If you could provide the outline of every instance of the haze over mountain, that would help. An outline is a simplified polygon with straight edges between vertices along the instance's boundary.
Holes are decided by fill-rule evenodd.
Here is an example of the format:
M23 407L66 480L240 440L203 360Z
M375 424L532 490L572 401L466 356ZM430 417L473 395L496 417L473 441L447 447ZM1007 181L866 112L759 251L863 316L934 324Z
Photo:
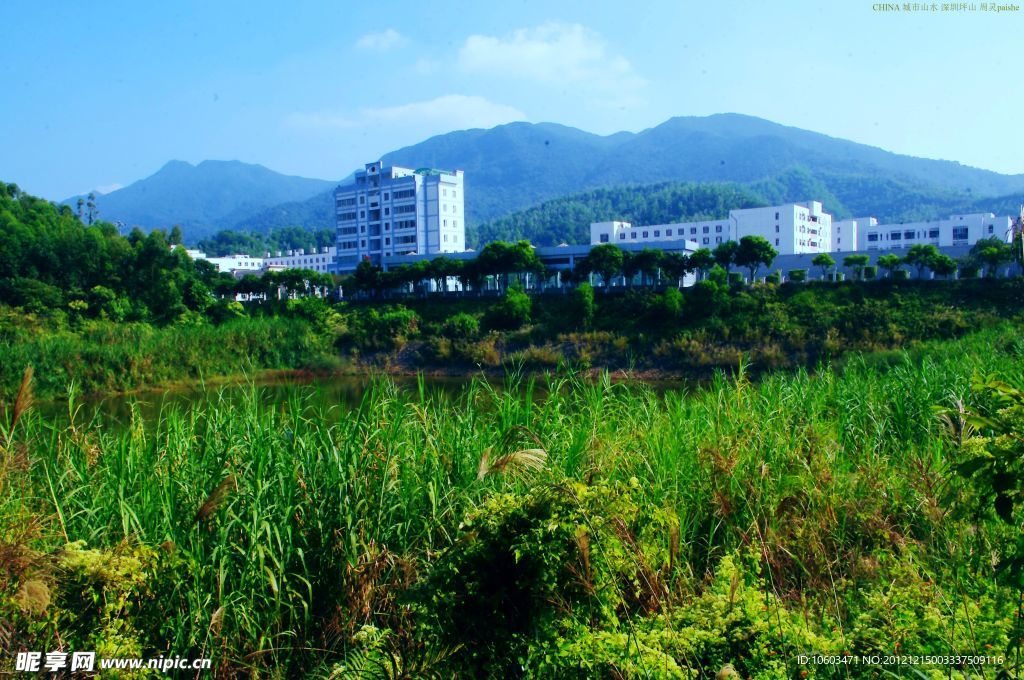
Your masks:
M96 196L100 219L123 222L127 227L167 228L179 223L190 238L214 232L260 210L286 202L307 199L337 184L331 181L283 175L259 165L232 161L204 161L194 166L184 161L172 160L153 175L110 193ZM75 196L63 201L74 207L79 197Z
M1024 194L1024 175L1005 175L948 161L914 158L740 114L721 114L705 117L679 117L638 133L624 132L603 136L552 123L513 123L489 129L464 130L441 135L383 155L384 163L416 168L427 166L465 170L467 222L472 228L546 201L597 188L670 182L764 182L798 169L814 178L820 195L787 196L786 200L832 197L840 212L867 213L886 219L935 216L955 205L973 205L980 197ZM231 182L220 182L213 164L202 181L212 183L204 196L216 195L215 206L232 205L218 214L205 199L201 208L187 191L164 195L156 176L100 198L101 217L152 226L181 223L191 241L207 235L212 227L261 231L289 226L326 229L333 225L332 182L291 178L291 191L311 193L273 201L271 190L253 191ZM125 220L119 194L131 191L133 214ZM260 167L274 182L276 174ZM341 175L353 168L339 168ZM144 183L148 192L137 190Z

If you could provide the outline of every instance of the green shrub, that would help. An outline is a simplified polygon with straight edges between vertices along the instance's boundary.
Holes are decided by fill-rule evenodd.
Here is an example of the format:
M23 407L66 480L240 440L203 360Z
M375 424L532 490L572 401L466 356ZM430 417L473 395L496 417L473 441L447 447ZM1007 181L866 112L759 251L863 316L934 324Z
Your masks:
M905 269L899 269L892 272L892 276L894 280L898 280L902 281L909 280L910 276L910 272Z
M491 330L515 330L529 322L532 305L530 297L524 292L517 288L509 288L502 300L492 305L486 312L484 318L484 325Z
M796 269L788 271L788 277L790 281L795 282L804 282L807 278L808 270L804 269Z
M731 286L742 286L745 282L745 278L742 272L728 272L728 281Z
M781 283L781 274L777 272L765 276L766 283L773 284L777 285Z
M477 318L470 314L464 312L460 312L448 318L444 323L442 330L442 334L447 338L454 340L473 340L479 335L480 329L480 324Z
M864 280L872 280L877 278L878 271L878 267L875 265L868 265L863 268L863 276Z

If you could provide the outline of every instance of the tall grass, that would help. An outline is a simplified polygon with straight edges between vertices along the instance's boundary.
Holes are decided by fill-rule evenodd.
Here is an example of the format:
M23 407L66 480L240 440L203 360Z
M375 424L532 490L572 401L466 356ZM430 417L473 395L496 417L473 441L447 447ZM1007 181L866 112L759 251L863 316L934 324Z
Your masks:
M283 676L309 672L342 658L360 624L397 625L403 595L439 554L457 541L465 514L499 491L521 493L544 480L620 481L634 489L639 503L673 512L679 523L676 581L685 592L697 592L723 556L756 545L775 595L804 603L808 617L847 617L836 592L877 578L879 556L913 546L928 566L991 579L990 531L949 515L946 497L951 448L932 407L972 399L967 387L972 373L997 373L1010 382L1024 384L1024 333L1004 327L956 341L923 346L914 352L852 359L842 369L769 375L756 382L719 375L705 387L659 395L647 386L565 376L538 381L512 376L502 390L475 380L456 396L426 389L402 390L386 379L374 381L356 407L318 407L296 395L280 403L265 403L259 388L249 388L241 401L217 392L188 410L172 406L149 427L136 416L127 428L113 432L72 412L71 425L57 425L31 411L22 415L8 451L0 485L0 543L29 546L36 556L55 555L67 541L120 554L137 545L153 549L148 583L122 609L145 649L169 653L214 655L222 673L275 668ZM481 462L527 450L546 454L542 473L483 473ZM56 625L22 631L24 638L77 634ZM31 568L8 566L9 578L0 580L12 593Z

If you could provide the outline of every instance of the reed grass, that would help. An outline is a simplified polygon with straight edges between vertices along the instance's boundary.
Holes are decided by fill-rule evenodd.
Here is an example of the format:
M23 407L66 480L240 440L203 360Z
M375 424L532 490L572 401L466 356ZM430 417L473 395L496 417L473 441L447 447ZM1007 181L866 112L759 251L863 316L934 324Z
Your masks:
M997 530L950 514L947 496L953 447L932 407L971 404L970 377L991 372L1014 384L1024 384L1024 332L1006 325L959 340L926 344L910 352L852 358L843 367L765 375L756 382L720 373L707 385L660 395L646 386L570 375L536 379L512 375L502 388L474 379L458 394L402 389L387 379L374 380L356 407L318 407L295 394L281 403L266 403L259 387L246 388L241 401L216 391L191 408L170 407L147 425L137 414L123 430L106 429L98 420L84 421L72 402L70 424L44 420L35 410L19 412L0 474L0 542L52 557L69 541L122 554L131 545L154 550L147 588L125 604L125 614L146 649L182 655L213 655L222 674L269 672L280 677L320 673L344 656L361 624L396 627L404 594L439 554L456 543L465 514L498 492L520 493L554 480L619 481L635 490L636 502L669 511L679 520L673 548L673 586L682 598L698 593L725 555L757 545L774 595L801 607L810 621L847 619L849 591L878 578L878 562L911 546L927 569L958 574L967 584L992 581L991 553ZM0 584L14 590L28 569L10 567ZM26 638L76 634L52 628L21 632ZM11 451L21 446L20 465Z

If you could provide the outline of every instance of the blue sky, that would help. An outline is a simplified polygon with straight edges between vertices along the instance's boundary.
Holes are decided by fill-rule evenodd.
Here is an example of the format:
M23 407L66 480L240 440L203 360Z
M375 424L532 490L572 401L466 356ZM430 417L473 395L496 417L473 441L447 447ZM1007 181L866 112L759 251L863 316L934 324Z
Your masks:
M454 129L491 126L515 120L552 121L603 134L651 127L672 116L740 112L912 155L947 159L1007 173L1024 173L1024 96L1019 80L1024 12L975 12L875 12L872 2L694 2L675 0L634 3L561 0L492 2L191 2L38 2L7 0L0 25L0 178L53 200L95 188L110 190L153 173L169 160L238 159L290 174L336 179L388 151Z

